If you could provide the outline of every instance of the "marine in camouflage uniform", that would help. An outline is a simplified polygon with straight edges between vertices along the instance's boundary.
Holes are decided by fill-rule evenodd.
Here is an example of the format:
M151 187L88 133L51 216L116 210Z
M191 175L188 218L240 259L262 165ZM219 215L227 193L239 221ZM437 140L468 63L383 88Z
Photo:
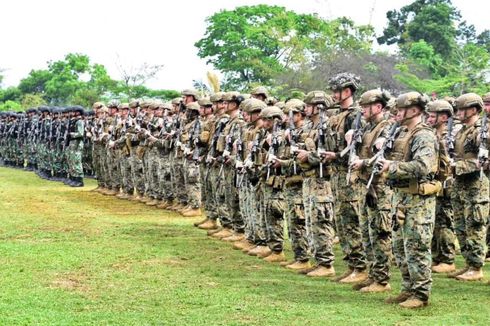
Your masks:
M180 212L185 217L201 216L201 185L200 166L199 162L200 158L200 140L202 128L202 124L200 118L200 105L196 102L191 102L186 105L186 119L187 123L184 127L182 134L182 141L185 145L184 154L186 173L185 177L186 185L186 191L188 198L188 206Z
M218 208L221 202L222 191L218 186L218 179L220 176L220 171L221 163L218 162L223 150L218 144L221 134L229 120L229 115L225 113L226 105L223 100L224 93L219 92L211 96L210 100L213 104L214 110L214 116L210 126L209 142L207 146L207 153L204 161L206 165L204 175L205 185L202 189L206 192L204 195L204 208L206 216L209 220L198 224L198 228L208 230L208 236L221 231L224 228L228 228L230 224L229 219L220 218L221 227L218 227L217 222L220 212Z
M285 201L285 218L288 224L288 234L294 256L292 261L284 265L287 269L296 270L303 270L311 267L309 262L310 254L306 232L305 214L302 195L303 189L303 177L301 174L301 170L296 161L296 154L300 146L304 146L300 137L303 133L305 113L305 103L297 99L291 99L285 103L285 107L284 112L287 117L288 128L286 137L287 141L287 146L281 161L281 167L285 176L284 188L283 190Z
M284 223L285 203L284 194L282 190L284 183L284 177L281 167L281 161L284 157L285 143L284 131L282 127L284 116L282 110L274 106L270 106L263 109L260 114L263 121L263 127L266 131L266 134L260 145L265 164L261 174L261 186L264 194L263 209L264 218L266 226L266 239L268 250L257 255L258 256L269 262L281 262L286 260L283 252L284 240Z
M70 182L66 183L73 187L83 187L83 174L82 157L84 138L84 126L83 115L84 111L82 107L76 106L71 108L72 116L72 121L70 122L69 135L69 144L67 150L68 173Z
M305 230L313 258L316 260L316 264L312 269L301 270L310 277L335 277L333 243L335 234L334 227L334 198L331 181L333 174L332 167L323 160L323 151L333 151L334 140L331 139L332 133L326 113L327 108L333 106L333 99L322 91L313 91L307 94L304 101L306 105L305 110L307 120L300 136L300 145L297 153L297 164L300 168L303 178L302 194L305 218Z
M402 288L399 296L387 298L386 303L397 303L404 308L419 308L427 305L432 285L431 270L431 245L435 216L436 194L440 191L442 184L434 178L438 168L438 150L437 139L432 129L422 122L422 115L428 101L428 97L417 92L409 92L399 96L396 101L398 111L396 119L401 125L394 140L393 147L385 159L378 161L382 164L381 173L387 172L387 180L394 190L391 213L394 219L393 232L393 244L395 257L402 276Z
M444 273L453 272L455 269L454 261L455 257L455 239L453 210L450 195L452 191L452 179L450 167L450 159L449 154L454 151L454 136L456 132L456 127L453 118L453 108L451 104L444 100L437 100L428 103L427 108L428 116L426 120L429 125L434 128L440 147L440 166L437 175L437 179L443 183L443 189L437 194L436 203L436 211L434 233L432 241L432 257L433 262L432 271L436 273Z
M455 230L466 265L465 267L449 274L450 277L455 277L460 280L471 281L483 279L483 268L486 251L485 245L487 222L489 211L489 179L483 171L482 163L486 163L488 157L485 142L480 144L488 133L479 114L484 106L482 99L479 95L472 93L462 95L456 99L455 104L457 111L457 116L463 125L455 137L453 173L455 179L451 196L454 212Z
M363 198L363 184L359 182L357 172L349 170L350 158L350 151L344 152L349 145L346 136L357 128L362 128L363 121L359 121L359 126L356 126L356 117L361 114L359 108L354 107L353 95L359 86L359 77L349 73L341 73L330 79L329 84L335 99L340 106L340 112L330 118L330 124L335 137L335 148L336 156L334 162L336 174L335 184L336 208L336 228L348 267L346 272L335 280L344 283L355 283L363 281L368 277L366 270L366 260L363 247L360 220Z
M223 95L224 102L226 105L226 112L229 116L229 120L218 140L218 150L222 152L221 159L222 163L222 173L218 177L218 208L219 214L224 230L223 230L212 235L213 237L231 242L243 240L245 224L239 209L239 204L238 191L236 187L236 179L235 158L236 152L233 148L233 144L238 138L245 123L238 109L240 104L244 98L237 92L228 92Z
M487 231L486 240L487 250L486 257L485 261L490 261L490 218L488 218L487 223ZM488 117L490 114L490 91L482 96L482 98L484 105L485 109L485 113L486 113ZM489 177L490 179L490 171L487 167L486 171L487 177ZM489 146L488 144L487 147Z
M259 144L266 134L263 128L263 121L260 115L261 111L266 108L266 104L261 100L254 98L250 98L241 103L244 118L247 123L242 129L241 143L237 143L236 159L237 179L237 183L240 211L245 222L245 238L235 243L233 247L247 253L255 248L266 249L265 221L263 222L263 215L260 210L259 194L261 191L259 180L259 167L255 166L258 158Z
M130 142L126 135L127 135L128 130L132 125L132 118L129 114L129 103L121 103L118 107L121 113L118 137L114 142L114 148L118 151L120 159L119 162L119 167L121 174L121 192L115 196L121 199L129 199L133 195L134 185L132 181L130 155Z
M390 98L389 94L380 90L371 90L362 94L359 102L364 117L367 123L362 132L362 142L357 152L359 158L351 163L352 169L360 172L359 177L362 184L367 186L361 188L364 192L360 219L363 243L365 254L369 267L369 278L353 286L353 288L362 292L382 292L391 290L390 281L390 266L392 254L392 243L391 239L392 227L390 212L391 207L392 193L390 187L385 184L385 177L372 171L373 167L376 163L373 158L383 147L386 152L392 147L389 131L397 126L391 127L391 122L384 118L384 108Z

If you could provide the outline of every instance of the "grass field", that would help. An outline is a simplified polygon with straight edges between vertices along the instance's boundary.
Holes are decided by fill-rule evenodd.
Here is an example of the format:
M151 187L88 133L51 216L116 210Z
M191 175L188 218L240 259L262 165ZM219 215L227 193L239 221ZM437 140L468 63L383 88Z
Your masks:
M32 173L0 167L0 325L196 325L435 325L490 324L490 287L484 283L461 283L435 274L430 306L420 311L408 311L383 303L386 294L362 294L352 291L350 286L337 284L326 280L310 279L233 250L229 244L207 238L203 232L192 226L195 219L183 218L169 212L89 192L96 184L89 179L85 188L70 188L58 183L43 181ZM393 292L399 292L400 280L398 271L394 269ZM338 257L335 267L338 273L345 270L337 248ZM490 277L490 269L486 266L486 274Z

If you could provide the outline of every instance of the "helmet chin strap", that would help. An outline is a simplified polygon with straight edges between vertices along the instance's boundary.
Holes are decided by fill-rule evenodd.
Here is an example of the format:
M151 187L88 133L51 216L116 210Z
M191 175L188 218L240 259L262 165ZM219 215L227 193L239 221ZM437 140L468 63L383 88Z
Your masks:
M421 112L417 114L415 114L409 117L406 116L408 110L405 110L404 113L403 118L401 122L402 123L406 122L416 117L420 116Z
M477 114L475 113L471 115L469 116L468 117L467 112L469 110L464 110L464 115L462 120L461 118L461 122L463 122L463 123L467 121L475 115Z

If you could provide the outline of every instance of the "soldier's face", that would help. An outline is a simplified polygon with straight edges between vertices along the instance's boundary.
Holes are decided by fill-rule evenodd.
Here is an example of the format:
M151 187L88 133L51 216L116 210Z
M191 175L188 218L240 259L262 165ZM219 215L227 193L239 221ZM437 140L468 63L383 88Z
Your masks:
M217 104L218 109L221 110L225 109L226 107L226 105L224 101L219 101Z
M427 124L431 126L431 127L435 127L436 126L438 121L438 117L437 113L433 112L429 112L429 113L426 120Z
M315 106L310 104L307 104L305 107L305 115L309 117L312 116L313 112Z
M186 95L183 97L184 103L184 104L188 104L195 101L194 96L190 95Z
M490 114L490 102L484 102L485 112L488 114Z
M271 130L273 126L273 119L263 119L263 127L268 130Z

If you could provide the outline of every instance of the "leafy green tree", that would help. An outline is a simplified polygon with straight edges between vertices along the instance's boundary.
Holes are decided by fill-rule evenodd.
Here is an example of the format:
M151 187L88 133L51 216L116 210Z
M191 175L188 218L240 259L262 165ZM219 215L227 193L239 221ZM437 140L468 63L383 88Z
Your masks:
M299 65L315 56L319 52L326 52L333 49L369 49L373 32L371 27L357 27L351 20L343 18L328 22L314 15L298 14L278 6L258 5L238 7L233 10L223 10L207 18L207 30L203 38L194 44L199 49L198 56L205 59L226 75L223 81L224 90L233 87L242 89L253 83L262 84L269 84L274 76L288 69Z
M31 70L29 74L26 78L22 78L18 86L19 90L24 94L31 93L41 94L42 96L46 96L46 83L53 78L52 73L47 70Z
M27 109L27 108L36 107L47 104L43 97L39 94L32 94L28 93L28 94L23 95L21 103L22 108Z
M22 106L19 102L15 101L8 100L3 103L0 103L0 111L22 111Z
M424 40L433 47L436 52L446 58L452 54L456 44L456 39L458 32L455 26L461 17L460 13L452 4L450 0L416 0L410 4L401 8L400 10L392 10L387 12L388 26L383 30L383 35L378 38L379 44L397 44L402 50L406 50L409 45L420 40Z

